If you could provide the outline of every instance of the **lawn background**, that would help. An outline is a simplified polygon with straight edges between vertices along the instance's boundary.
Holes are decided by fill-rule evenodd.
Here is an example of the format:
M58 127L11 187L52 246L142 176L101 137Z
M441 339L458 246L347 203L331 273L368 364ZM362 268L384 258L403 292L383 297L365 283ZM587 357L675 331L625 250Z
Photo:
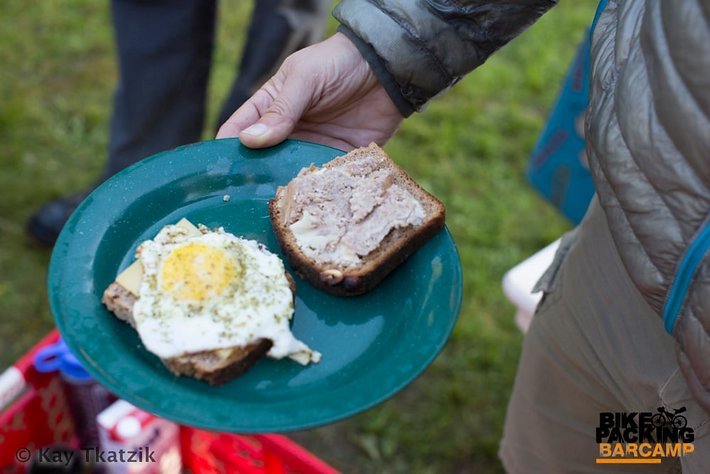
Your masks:
M569 225L530 189L523 176L526 162L577 46L593 16L594 0L562 2L530 29L443 96L433 101L424 113L410 117L385 148L394 159L447 205L447 223L454 236L462 259L465 283L463 307L453 336L439 358L415 383L382 405L335 425L292 435L323 459L348 472L500 472L496 452L523 337L513 323L514 310L501 293L500 280L505 271L563 233ZM117 75L108 2L86 0L29 2L20 0L0 1L0 265L0 368L7 366L53 327L45 287L49 251L33 245L24 234L25 221L44 201L80 190L96 180L105 162L111 98ZM215 115L234 75L252 2L225 0L220 3L220 19L205 138L213 135ZM329 32L337 26L331 18Z

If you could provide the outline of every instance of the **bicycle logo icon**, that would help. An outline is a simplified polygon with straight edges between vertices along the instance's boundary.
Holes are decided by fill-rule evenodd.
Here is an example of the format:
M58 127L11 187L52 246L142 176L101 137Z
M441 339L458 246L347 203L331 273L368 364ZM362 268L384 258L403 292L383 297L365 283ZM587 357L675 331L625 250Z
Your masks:
M687 426L687 418L679 414L686 411L686 406L679 409L673 409L673 413L666 411L665 407L659 407L657 410L659 413L653 415L651 419L652 425L658 428L667 427L679 430Z

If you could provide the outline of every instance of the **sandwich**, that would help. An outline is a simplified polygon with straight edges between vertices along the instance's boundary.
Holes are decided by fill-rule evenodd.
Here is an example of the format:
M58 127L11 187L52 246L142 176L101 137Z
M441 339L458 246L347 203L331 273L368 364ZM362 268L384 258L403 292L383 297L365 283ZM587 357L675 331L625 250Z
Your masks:
M358 148L319 167L311 166L301 170L297 176L286 185L278 188L275 196L269 203L271 222L280 246L294 272L316 287L334 295L351 296L362 294L371 290L419 248L444 227L445 209L440 201L421 187L387 156L381 148L374 143L366 147Z
M196 227L184 218L176 224L163 227L154 239L143 242L136 251L136 261L117 276L104 292L102 302L117 317L136 329L146 349L158 356L167 368L176 375L194 377L214 385L224 383L247 370L263 356L279 359L288 357L304 365L320 360L321 355L294 337L288 327L294 311L294 284L279 258L257 242L236 237L220 228L210 230L204 226Z

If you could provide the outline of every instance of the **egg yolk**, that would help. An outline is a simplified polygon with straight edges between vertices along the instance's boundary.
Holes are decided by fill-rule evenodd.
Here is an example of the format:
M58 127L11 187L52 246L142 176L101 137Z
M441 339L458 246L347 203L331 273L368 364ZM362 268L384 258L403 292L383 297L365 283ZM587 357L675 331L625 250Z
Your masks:
M228 285L238 277L241 269L238 267L238 263L227 257L222 251L200 243L191 243L172 251L165 261L162 270L162 289L180 300L202 301L211 295L219 295L226 289Z

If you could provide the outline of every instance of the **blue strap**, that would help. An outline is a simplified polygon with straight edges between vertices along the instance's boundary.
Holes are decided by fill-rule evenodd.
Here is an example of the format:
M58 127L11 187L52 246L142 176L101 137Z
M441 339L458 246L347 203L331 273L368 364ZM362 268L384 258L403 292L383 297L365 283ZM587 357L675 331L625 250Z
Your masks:
M602 11L606 8L608 1L609 0L601 0L598 6L592 23L589 32L590 37L590 41L591 41L592 35L595 29L600 16L601 16Z
M690 244L685 254L682 259L674 280L668 292L662 314L665 328L668 333L672 334L677 319L691 285L693 277L702 263L705 256L710 250L710 222L706 222L698 234Z

